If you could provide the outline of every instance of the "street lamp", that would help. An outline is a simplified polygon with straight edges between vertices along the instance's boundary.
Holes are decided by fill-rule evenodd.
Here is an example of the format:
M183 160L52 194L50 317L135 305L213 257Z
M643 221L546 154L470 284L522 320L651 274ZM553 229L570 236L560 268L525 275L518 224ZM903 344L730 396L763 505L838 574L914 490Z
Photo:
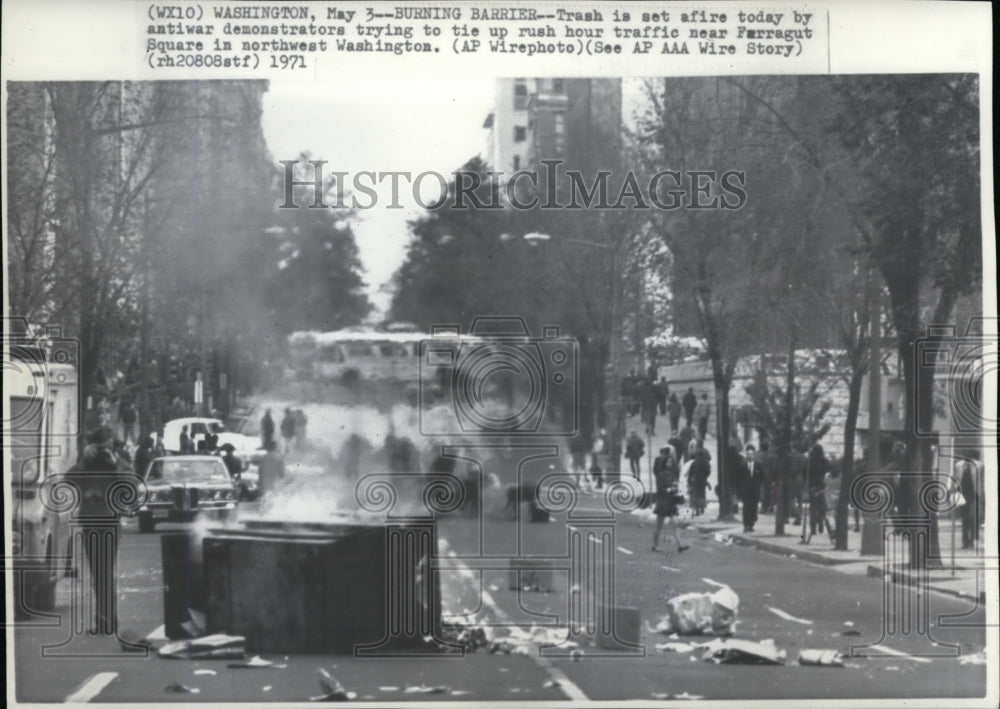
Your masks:
M609 472L621 476L622 441L624 437L624 408L620 395L620 342L622 335L620 317L620 292L622 288L622 279L619 265L620 251L615 245L560 235L559 240L610 250L612 254L612 291L610 349L609 353L611 376L605 378L605 411L612 425L605 424L609 431ZM523 239L532 245L552 240L552 236L545 233L531 232L524 235ZM647 440L647 446L652 444Z

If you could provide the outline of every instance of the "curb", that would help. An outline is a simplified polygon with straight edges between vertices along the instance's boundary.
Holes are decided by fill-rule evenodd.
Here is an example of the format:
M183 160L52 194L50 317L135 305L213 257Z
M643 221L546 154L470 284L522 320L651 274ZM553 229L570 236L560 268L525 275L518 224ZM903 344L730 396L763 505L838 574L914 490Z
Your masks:
M883 568L879 566L869 565L867 568L867 576L877 578L883 578L888 575L892 582L902 584L913 585L917 582L911 575L895 570L886 573ZM978 598L973 594L967 593L959 590L939 587L928 583L927 588L940 593L968 600L978 601L980 603L985 604L986 600L986 594L985 590L979 592Z
M818 552L797 549L791 550L787 547L757 539L736 534L729 535L734 543L772 553L787 556L793 555L799 559L826 566L834 566L851 563L856 560L843 559L831 559Z

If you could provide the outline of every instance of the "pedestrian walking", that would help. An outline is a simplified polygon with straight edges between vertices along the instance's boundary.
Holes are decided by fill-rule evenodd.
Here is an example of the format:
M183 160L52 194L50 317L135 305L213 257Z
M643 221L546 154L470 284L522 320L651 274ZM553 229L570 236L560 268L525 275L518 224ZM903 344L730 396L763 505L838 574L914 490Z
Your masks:
M827 521L826 526L832 544L836 545L836 527L837 523L836 512L838 506L840 494L840 476L842 473L842 461L830 463L828 472L824 475L825 499L825 510L828 512L833 512L834 525L832 527Z
M641 479L641 460L645 453L645 445L643 441L633 429L629 434L626 441L626 456L629 461L632 474L637 481Z
M669 385L665 378L661 376L658 383L656 384L657 396L657 402L660 416L666 416L667 412L668 397L670 396Z
M707 451L700 449L695 455L688 469L688 487L691 506L697 516L705 513L706 506L706 493L711 470Z
M94 609L95 616L89 630L91 634L112 635L117 634L117 558L119 514L110 504L110 491L125 481L135 480L131 476L131 466L115 453L113 432L110 428L102 427L88 435L88 444L84 449L77 464L67 471L67 477L80 487L80 501L76 511L76 517L84 522L79 528L80 536L77 543L81 544L88 568L93 592L93 601L85 606Z
M650 436L655 435L655 427L657 412L657 405L659 393L656 385L653 380L647 380L641 385L640 395L642 418L646 434Z
M657 552L665 521L670 519L670 529L677 546L678 554L685 551L690 547L682 543L676 519L678 512L678 505L684 501L683 496L679 495L676 486L671 484L670 474L664 465L654 474L656 489L656 500L654 511L656 518L653 540L652 551Z
M765 479L764 467L758 459L759 455L753 446L749 444L746 448L746 458L742 464L746 467L741 495L743 506L743 520L744 532L752 532L758 518L758 506Z
M654 459L653 468L654 479L659 472L665 471L668 476L670 485L675 487L679 485L679 468L677 459L673 453L673 448L669 445L660 448L659 455Z
M122 432L122 438L125 443L134 443L138 441L135 429L138 418L138 413L131 401L127 401L122 404L119 412L119 416Z
M155 444L154 440L151 436L147 436L142 441L136 451L134 458L134 471L139 477L144 478L148 467L156 455L154 448Z
M697 420L697 429L699 439L704 440L707 434L708 423L711 412L711 407L707 395L703 392L701 400L697 403L695 411L695 416Z
M682 407L675 394L670 394L667 404L667 413L670 425L671 436L676 436L679 432L679 425Z
M687 428L692 428L695 410L697 406L697 399L691 386L682 398L682 406L685 415Z
M225 443L221 449L223 452L222 460L225 465L231 479L236 483L240 480L243 468L243 462L239 457L235 455L235 446L231 443Z
M275 424L271 414L271 410L267 409L260 422L262 448L269 450L269 444L274 442Z
M285 408L284 415L280 424L280 432L284 442L283 453L288 454L291 449L291 443L296 434L296 420L290 408Z
M967 550L974 549L978 538L978 516L977 461L966 459L961 464L961 475L959 488L964 499L964 503L961 508L962 534L962 548Z

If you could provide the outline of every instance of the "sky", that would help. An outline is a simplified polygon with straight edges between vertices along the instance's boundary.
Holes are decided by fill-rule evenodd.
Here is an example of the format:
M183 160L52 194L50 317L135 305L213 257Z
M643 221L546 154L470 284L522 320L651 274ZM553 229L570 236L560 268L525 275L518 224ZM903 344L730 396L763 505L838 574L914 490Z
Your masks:
M295 159L303 152L309 152L313 159L329 161L324 171L365 172L409 171L414 175L427 170L448 174L476 155L485 154L488 135L482 126L494 100L495 82L487 78L472 80L371 81L361 77L331 84L297 81L272 82L264 97L263 132L274 161ZM424 212L413 200L408 185L401 180L399 194L404 209L388 209L391 191L387 179L375 208L357 211L352 223L365 273L370 297L381 314L388 308L389 295L384 288L403 260L409 237L406 221Z

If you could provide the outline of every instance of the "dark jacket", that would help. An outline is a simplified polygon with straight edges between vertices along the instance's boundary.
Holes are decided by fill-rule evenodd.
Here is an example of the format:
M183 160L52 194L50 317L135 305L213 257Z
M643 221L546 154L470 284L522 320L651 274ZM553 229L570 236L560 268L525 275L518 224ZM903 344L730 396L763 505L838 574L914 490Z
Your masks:
M641 458L645 453L645 445L642 439L637 436L630 436L626 442L626 458Z

